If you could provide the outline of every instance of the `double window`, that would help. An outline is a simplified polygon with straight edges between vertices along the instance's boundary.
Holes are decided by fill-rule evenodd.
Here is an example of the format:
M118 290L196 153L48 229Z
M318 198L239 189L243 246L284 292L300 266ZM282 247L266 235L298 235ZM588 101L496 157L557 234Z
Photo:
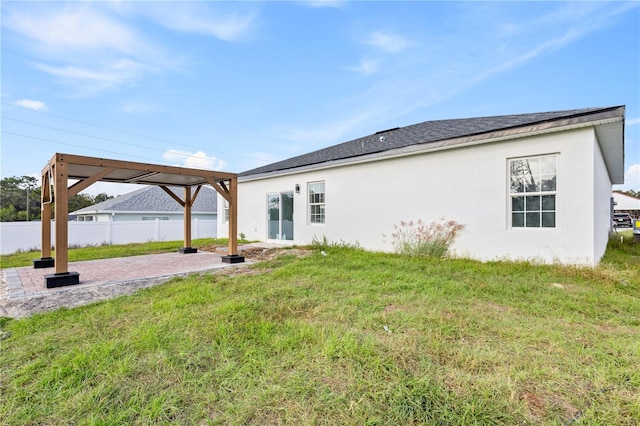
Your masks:
M546 155L542 156L513 159L509 159L511 228L556 228L556 202L557 180L557 155Z
M324 182L314 182L308 184L308 201L309 223L318 223L322 224L325 223L325 186Z

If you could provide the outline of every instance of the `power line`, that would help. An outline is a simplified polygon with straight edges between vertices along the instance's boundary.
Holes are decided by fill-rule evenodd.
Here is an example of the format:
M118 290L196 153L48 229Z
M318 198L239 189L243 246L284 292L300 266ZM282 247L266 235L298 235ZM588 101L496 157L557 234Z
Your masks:
M186 147L205 151L208 150L222 154L235 156L249 159L263 163L267 163L264 160L216 150L212 150L196 146L177 142L166 139L154 137L115 128L75 119L41 111L39 111L5 102L1 102L2 105L24 110L31 112L49 116L66 120L99 128L118 132L144 138ZM141 144L140 147L145 148ZM30 124L34 123L24 122Z
M0 133L2 133L22 137L32 139L64 145L96 151L104 152L114 154L122 155L122 153L120 152L111 151L97 148L93 148L75 144L44 138L21 134L4 130L0 130ZM154 163L158 160L139 156L127 154L126 157L138 158L146 160ZM169 166L172 163L165 161L161 161Z
M77 132L63 129L51 126L44 125L22 120L7 117L0 115L2 119L26 124L39 127L58 131L76 135L105 141L112 142L135 147L138 148L146 149L160 152L165 153L167 150L139 145L134 143L126 142L114 139ZM180 152L175 152L174 154L186 157L191 157L194 155L187 154ZM234 154L226 153L228 155L256 160L258 160L253 158Z

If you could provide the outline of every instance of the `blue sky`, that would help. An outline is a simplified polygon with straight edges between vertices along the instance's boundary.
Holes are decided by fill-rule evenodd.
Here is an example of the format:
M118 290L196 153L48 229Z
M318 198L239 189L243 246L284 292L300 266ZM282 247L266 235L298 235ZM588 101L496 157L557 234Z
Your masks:
M38 174L55 152L238 172L393 127L431 120L623 105L627 107L625 134L625 186L640 191L640 2L192 2L15 2L1 1L1 177ZM89 188L88 193L106 192L113 195L133 191L137 187L99 183Z

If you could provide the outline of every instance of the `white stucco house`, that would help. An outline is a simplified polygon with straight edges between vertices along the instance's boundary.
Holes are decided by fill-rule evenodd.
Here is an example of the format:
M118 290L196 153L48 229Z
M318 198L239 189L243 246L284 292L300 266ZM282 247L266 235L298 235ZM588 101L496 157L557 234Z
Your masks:
M504 259L591 265L597 264L606 249L610 227L612 185L624 182L624 106L432 121L382 131L350 141L240 173L238 188L238 230L249 239L307 244L314 238L356 243L369 250L392 251L391 235L394 226L405 220L437 221L442 218L463 224L464 228L452 247L453 254L481 260ZM218 202L218 221L224 222L224 203ZM218 229L226 229L220 222Z
M183 220L184 208L158 186L146 186L139 189L70 213L74 220L82 222L133 221L148 220ZM217 193L212 187L204 186L198 194L192 208L192 219L207 220L217 220ZM182 187L169 187L180 199L184 196Z

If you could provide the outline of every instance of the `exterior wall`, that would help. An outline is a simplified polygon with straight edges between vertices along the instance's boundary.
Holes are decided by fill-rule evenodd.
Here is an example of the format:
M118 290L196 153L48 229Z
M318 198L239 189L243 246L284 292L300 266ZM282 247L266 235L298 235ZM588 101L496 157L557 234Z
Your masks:
M466 226L453 246L454 254L483 260L506 259L523 259L550 262L593 264L599 260L600 247L605 239L598 234L598 250L594 250L594 215L589 213L604 197L605 187L611 193L610 181L598 184L597 190L592 186L595 180L602 181L601 169L594 175L594 154L598 149L593 128L585 128L496 143L452 149L392 159L388 159L256 180L240 181L239 186L238 232L244 233L248 239L267 240L267 194L293 191L296 185L300 185L300 193L294 193L294 244L309 244L314 237L320 239L324 236L330 241L358 242L362 247L372 250L392 251L391 234L400 221L423 219L428 222L443 218L456 221ZM509 228L509 182L508 159L558 153L558 177L555 228ZM307 183L324 180L326 199L326 224L308 224ZM602 218L602 211L596 215L599 222Z
M597 138L594 133L594 159L593 163L594 177L593 185L594 191L594 204L593 208L594 216L593 221L594 231L594 258L596 262L600 260L605 253L611 227L611 208L612 184Z

